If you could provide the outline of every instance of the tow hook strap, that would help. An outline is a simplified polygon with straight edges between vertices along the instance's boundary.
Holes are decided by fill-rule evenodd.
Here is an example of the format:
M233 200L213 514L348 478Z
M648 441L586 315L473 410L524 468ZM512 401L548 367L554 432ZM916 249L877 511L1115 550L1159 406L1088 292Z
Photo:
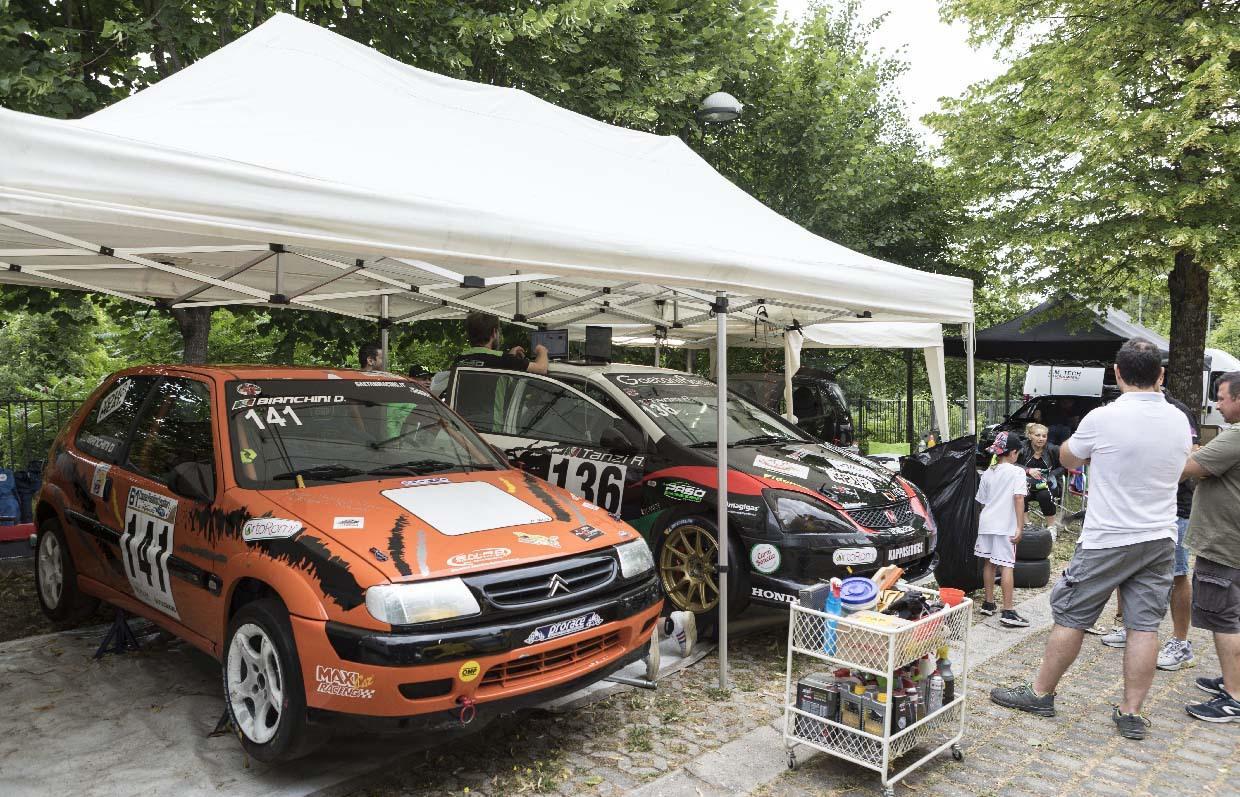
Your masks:
M473 721L476 715L476 701L472 698L468 696L462 695L456 701L461 707L458 717L462 725L468 725Z

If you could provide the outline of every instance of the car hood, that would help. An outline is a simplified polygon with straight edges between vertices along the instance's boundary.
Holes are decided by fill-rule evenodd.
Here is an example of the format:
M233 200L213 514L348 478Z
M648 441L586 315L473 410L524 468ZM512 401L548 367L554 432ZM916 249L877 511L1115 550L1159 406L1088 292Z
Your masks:
M737 446L729 449L728 460L731 468L758 478L773 487L789 485L828 499L846 508L867 505L885 504L906 499L909 493L894 473L863 458L824 444L809 442L791 442L776 444Z
M395 582L428 579L527 564L599 549L638 538L637 532L599 508L541 480L514 470L332 484L300 489L262 491L262 496L284 511L284 518L295 520L346 547Z

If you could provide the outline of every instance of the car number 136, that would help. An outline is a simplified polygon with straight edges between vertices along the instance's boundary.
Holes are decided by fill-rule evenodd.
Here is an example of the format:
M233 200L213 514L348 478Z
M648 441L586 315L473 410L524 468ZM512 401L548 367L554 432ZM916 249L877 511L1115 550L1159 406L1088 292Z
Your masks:
M620 511L627 468L618 464L596 462L574 457L551 455L548 480L598 505L609 513L616 514Z

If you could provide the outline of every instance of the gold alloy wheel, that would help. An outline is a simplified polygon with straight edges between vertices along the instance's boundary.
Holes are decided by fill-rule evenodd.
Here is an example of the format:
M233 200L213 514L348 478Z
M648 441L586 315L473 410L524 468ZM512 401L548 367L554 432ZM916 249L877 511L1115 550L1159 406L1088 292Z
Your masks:
M701 614L714 609L718 603L719 591L715 570L718 556L717 538L712 531L696 523L690 522L679 526L670 531L661 549L659 557L659 576L665 594L677 609Z

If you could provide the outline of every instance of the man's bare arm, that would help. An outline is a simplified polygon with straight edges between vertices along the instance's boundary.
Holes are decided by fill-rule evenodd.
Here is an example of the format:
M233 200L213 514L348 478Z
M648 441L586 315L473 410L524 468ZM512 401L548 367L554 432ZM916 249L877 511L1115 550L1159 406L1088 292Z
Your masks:
M1087 462L1079 457L1070 449L1071 437L1060 446L1059 455L1060 463L1069 470L1078 470Z

